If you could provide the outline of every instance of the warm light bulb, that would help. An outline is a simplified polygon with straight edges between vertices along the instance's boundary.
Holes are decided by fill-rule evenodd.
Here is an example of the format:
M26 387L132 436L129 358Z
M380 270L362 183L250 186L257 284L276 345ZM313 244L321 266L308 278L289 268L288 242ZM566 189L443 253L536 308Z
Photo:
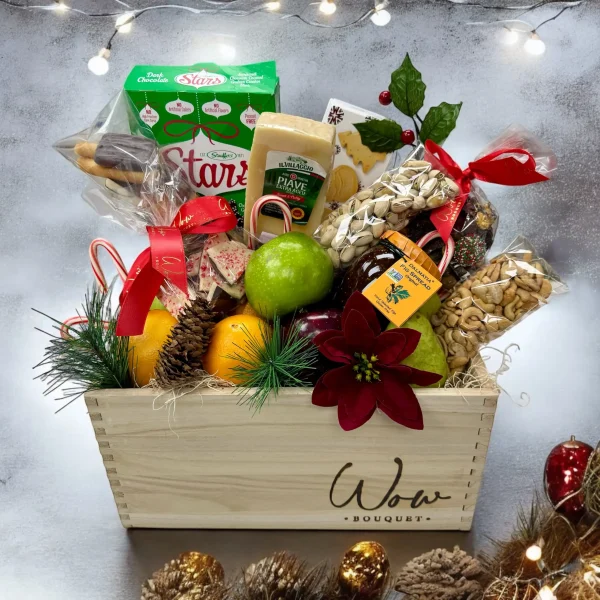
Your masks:
M68 10L68 6L63 3L62 0L55 0L54 9L55 10L62 12Z
M537 598L540 600L556 600L556 598L551 587L550 589L550 587L546 585L542 587L538 593Z
M110 55L110 51L104 47L97 55L91 58L88 62L88 69L94 74L100 76L104 75L109 71L109 66L108 59Z
M227 61L233 61L236 57L236 50L235 46L225 43L218 43L217 47L222 60Z
M504 38L504 42L509 45L513 45L514 44L518 41L519 37L518 32L512 29L506 28L505 26Z
M131 13L125 13L117 18L115 26L119 31L119 32L126 33L130 32L132 28L132 24L136 14L129 12Z
M333 14L336 10L336 5L334 1L332 0L322 0L320 4L319 9L323 14L329 15Z
M276 1L272 1L274 2L268 2L265 4L265 8L270 11L275 11L279 10L281 6L280 2Z
M532 32L530 38L526 42L524 46L525 50L529 53L533 55L540 55L544 53L546 48L545 43L541 39L537 33Z
M540 560L542 556L542 549L539 545L535 544L527 548L526 553L526 557L530 560L536 562Z
M384 26L388 24L391 19L391 14L386 10L382 9L376 10L373 14L372 14L370 18L373 23L378 26Z

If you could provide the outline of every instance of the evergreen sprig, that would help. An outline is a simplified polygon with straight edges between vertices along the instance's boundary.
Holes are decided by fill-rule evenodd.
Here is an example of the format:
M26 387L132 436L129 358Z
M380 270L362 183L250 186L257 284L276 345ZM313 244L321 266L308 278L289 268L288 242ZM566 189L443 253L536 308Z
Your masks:
M44 353L44 359L33 368L48 368L35 378L47 383L44 395L51 394L71 381L73 387L63 388L61 397L56 400L67 400L57 413L88 391L102 389L135 387L130 375L128 360L128 338L116 336L116 320L110 308L110 290L107 294L95 286L85 294L82 316L88 322L75 326L64 326L69 336L64 337L35 328L52 338ZM33 308L36 312L48 318L54 323L53 328L60 332L63 323Z
M232 368L236 379L243 390L241 403L251 405L257 412L261 409L271 393L276 397L282 387L306 387L312 385L304 379L306 372L314 369L318 358L318 350L311 340L301 336L297 325L293 324L286 335L279 316L275 316L272 327L265 323L260 324L260 336L253 335L244 324L242 328L247 338L242 345L235 344L239 350L225 357L240 363Z

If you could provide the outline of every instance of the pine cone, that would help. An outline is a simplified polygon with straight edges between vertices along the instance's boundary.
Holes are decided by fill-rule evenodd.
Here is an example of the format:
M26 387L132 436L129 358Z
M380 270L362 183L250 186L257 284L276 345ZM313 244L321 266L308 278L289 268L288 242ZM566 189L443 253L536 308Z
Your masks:
M307 570L306 566L293 555L285 552L280 552L251 565L245 570L242 580L237 587L233 600L309 600L316 598L317 590L321 582L322 574L319 570Z
M199 583L182 570L180 559L173 559L161 569L155 572L152 577L143 584L141 600L223 600L225 593L225 588L221 582L207 584L203 582Z
M216 320L215 314L204 299L198 298L183 310L178 323L171 332L160 353L155 372L155 380L160 387L167 389L192 384L206 376L202 363L202 358L207 349Z
M395 586L396 591L403 592L417 600L474 600L482 597L482 587L478 579L483 570L478 560L470 556L456 546L452 552L442 549L436 549L422 555L410 561L398 574Z

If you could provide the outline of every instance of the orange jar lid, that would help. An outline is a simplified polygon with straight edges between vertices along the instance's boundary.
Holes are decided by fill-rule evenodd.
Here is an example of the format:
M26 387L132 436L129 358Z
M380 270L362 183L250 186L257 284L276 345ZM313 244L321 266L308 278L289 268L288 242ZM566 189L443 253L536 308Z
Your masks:
M426 252L407 237L395 231L390 231L385 232L381 237L399 249L411 260L425 269L431 275L435 278L441 280L441 275L438 268Z

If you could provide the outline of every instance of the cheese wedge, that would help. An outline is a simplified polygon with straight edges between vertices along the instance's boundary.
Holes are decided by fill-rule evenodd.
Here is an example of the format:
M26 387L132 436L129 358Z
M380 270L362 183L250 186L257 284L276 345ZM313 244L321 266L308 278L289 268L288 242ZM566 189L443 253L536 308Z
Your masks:
M321 223L329 177L335 150L335 126L296 116L264 112L258 119L249 161L245 207L245 229L250 232L250 215L256 200L266 194L274 194L287 202L292 212L292 230L311 235ZM278 235L284 232L284 223L281 211L277 206L265 205L258 218L255 236L259 237L263 232Z

